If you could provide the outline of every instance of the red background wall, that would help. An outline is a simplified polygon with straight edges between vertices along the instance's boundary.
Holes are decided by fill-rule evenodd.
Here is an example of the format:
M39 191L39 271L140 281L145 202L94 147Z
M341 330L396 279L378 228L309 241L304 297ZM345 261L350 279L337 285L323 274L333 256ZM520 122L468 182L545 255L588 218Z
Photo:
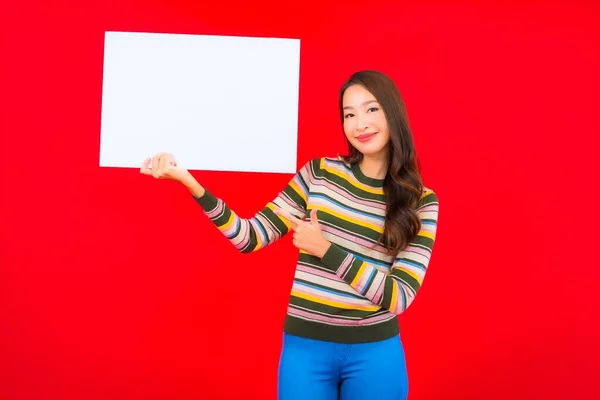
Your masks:
M274 399L282 325L293 272L294 250L289 238L257 254L240 255L208 222L182 186L140 176L137 170L98 168L104 30L117 30L300 38L302 42L298 165L315 156L332 155L343 149L336 102L340 84L353 70L376 67L396 79L406 99L427 184L437 190L441 204L438 240L426 282L414 305L400 319L408 359L411 399L600 399L598 222L599 167L600 7L592 2L530 2L524 5L465 2L293 2L273 1L228 3L169 1L14 1L3 2L1 21L1 78L0 349L0 399ZM242 215L250 216L272 198L290 178L286 175L195 171L193 175Z

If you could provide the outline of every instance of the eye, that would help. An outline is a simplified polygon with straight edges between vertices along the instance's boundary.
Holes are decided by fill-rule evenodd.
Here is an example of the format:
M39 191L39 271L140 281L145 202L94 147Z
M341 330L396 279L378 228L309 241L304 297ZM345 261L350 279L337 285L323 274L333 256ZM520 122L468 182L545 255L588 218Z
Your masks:
M375 112L379 110L380 109L376 107L372 107L367 110L370 112Z
M344 118L349 118L353 116L355 116L351 113L347 114L346 114Z

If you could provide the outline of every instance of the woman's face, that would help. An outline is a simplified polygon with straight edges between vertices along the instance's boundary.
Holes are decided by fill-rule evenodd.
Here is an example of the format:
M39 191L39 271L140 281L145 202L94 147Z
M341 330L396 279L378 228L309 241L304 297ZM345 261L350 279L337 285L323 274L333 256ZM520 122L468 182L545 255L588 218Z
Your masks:
M387 121L382 108L373 95L361 85L352 85L345 91L342 99L344 120L343 127L346 136L350 143L361 153L366 156L377 156L386 150L390 137Z

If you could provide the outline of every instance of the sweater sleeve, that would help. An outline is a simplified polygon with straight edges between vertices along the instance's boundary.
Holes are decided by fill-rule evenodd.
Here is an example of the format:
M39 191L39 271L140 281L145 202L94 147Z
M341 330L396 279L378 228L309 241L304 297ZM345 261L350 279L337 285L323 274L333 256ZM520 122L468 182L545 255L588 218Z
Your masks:
M269 202L251 218L242 218L222 200L208 191L201 197L195 199L206 215L215 225L222 234L242 253L249 253L263 248L284 236L290 229L289 222L284 221L273 212L276 208L284 209L299 218L305 218L312 162L308 162L298 171L285 187L273 200Z
M360 294L374 303L396 314L400 314L408 308L414 299L423 282L431 256L437 229L439 203L436 194L431 190L424 193L417 208L417 212L421 222L421 228L416 238L397 254L388 273L378 270L374 265L359 259L352 254L333 243L323 257L322 262L356 290Z

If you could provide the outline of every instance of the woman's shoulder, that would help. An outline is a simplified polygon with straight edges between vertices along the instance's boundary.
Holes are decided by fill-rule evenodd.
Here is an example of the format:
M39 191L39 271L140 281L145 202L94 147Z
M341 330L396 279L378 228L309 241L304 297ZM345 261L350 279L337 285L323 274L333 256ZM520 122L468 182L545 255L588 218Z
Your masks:
M311 167L314 171L315 169L319 170L326 169L329 167L342 167L351 168L351 165L339 154L335 156L322 156L309 159L305 164L306 167Z
M420 198L418 207L420 208L421 207L427 205L439 204L437 193L430 187L426 186L423 186L422 191L421 197Z

